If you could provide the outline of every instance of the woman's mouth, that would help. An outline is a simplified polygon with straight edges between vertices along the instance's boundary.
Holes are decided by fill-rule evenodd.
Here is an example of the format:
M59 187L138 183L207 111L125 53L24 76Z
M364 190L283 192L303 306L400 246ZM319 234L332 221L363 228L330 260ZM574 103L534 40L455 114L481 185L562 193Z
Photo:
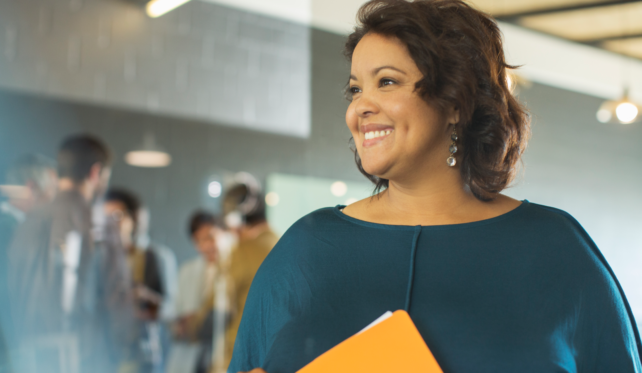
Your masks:
M365 133L365 139L368 140L386 136L390 134L393 131L389 130L383 130L381 131L373 131Z
M394 130L386 129L388 130L372 131L366 132L364 136L365 138L363 145L364 147L371 146L377 144L381 142L390 135L393 131Z

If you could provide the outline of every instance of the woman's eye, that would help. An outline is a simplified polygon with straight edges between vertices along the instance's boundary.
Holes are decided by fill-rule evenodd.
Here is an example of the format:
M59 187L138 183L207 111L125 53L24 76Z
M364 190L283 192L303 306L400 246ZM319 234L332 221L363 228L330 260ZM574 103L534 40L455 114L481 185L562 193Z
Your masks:
M361 89L357 87L353 86L350 87L349 87L344 91L345 93L345 97L348 101L352 101L355 95L361 92Z
M385 78L380 80L380 86L385 86L392 85L396 83L394 80Z

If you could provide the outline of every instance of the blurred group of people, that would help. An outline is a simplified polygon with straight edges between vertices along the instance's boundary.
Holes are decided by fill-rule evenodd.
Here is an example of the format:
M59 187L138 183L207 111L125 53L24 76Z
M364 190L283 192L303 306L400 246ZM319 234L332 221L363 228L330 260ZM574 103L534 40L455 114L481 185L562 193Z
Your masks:
M77 135L62 141L56 161L38 154L25 155L11 165L1 188L0 213L0 323L0 372L104 373L214 373L225 372L230 360L249 287L258 268L278 239L267 223L263 196L258 184L250 174L239 173L223 198L223 214L218 216L203 210L195 211L187 223L187 232L199 256L181 265L179 272L173 251L152 241L149 236L150 213L136 194L124 188L108 188L113 159L108 148L100 139L86 135Z

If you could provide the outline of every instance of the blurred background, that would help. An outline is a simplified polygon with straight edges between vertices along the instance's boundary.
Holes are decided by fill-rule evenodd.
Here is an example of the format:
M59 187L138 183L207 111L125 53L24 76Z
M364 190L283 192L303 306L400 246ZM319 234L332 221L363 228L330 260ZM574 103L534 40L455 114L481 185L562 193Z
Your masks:
M242 184L245 192L238 205L257 197L276 238L300 217L318 208L350 203L370 195L373 187L355 168L343 115L348 104L343 94L350 68L341 51L362 0L59 0L1 0L0 5L0 181L7 202L15 183L5 177L23 155L36 153L55 160L62 141L77 134L89 134L103 141L113 152L110 186L123 188L137 196L148 215L147 241L166 249L168 271L164 274L165 296L177 288L179 267L203 254L194 248L199 243L188 226L198 209L216 216L237 209L245 219L251 214L237 206L225 210L225 194ZM584 226L612 266L627 295L639 325L642 321L642 117L642 1L598 0L474 0L472 4L496 17L504 34L508 63L521 66L511 77L515 93L533 114L533 135L524 160L524 171L507 195L567 210ZM175 312L163 322L169 331L162 359L148 371L168 371Z

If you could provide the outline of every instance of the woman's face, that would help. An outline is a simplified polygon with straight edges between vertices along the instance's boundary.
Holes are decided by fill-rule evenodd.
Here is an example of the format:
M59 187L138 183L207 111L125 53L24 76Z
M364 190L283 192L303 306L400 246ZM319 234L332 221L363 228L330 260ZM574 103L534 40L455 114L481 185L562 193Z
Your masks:
M352 134L365 171L372 175L391 180L412 177L443 168L447 168L446 160L449 156L450 135L452 130L448 123L456 123L456 112L451 110L448 117L426 102L415 90L415 85L423 76L403 43L397 39L375 34L366 34L358 44L353 52L350 81L350 92L353 97L346 114L346 122Z

